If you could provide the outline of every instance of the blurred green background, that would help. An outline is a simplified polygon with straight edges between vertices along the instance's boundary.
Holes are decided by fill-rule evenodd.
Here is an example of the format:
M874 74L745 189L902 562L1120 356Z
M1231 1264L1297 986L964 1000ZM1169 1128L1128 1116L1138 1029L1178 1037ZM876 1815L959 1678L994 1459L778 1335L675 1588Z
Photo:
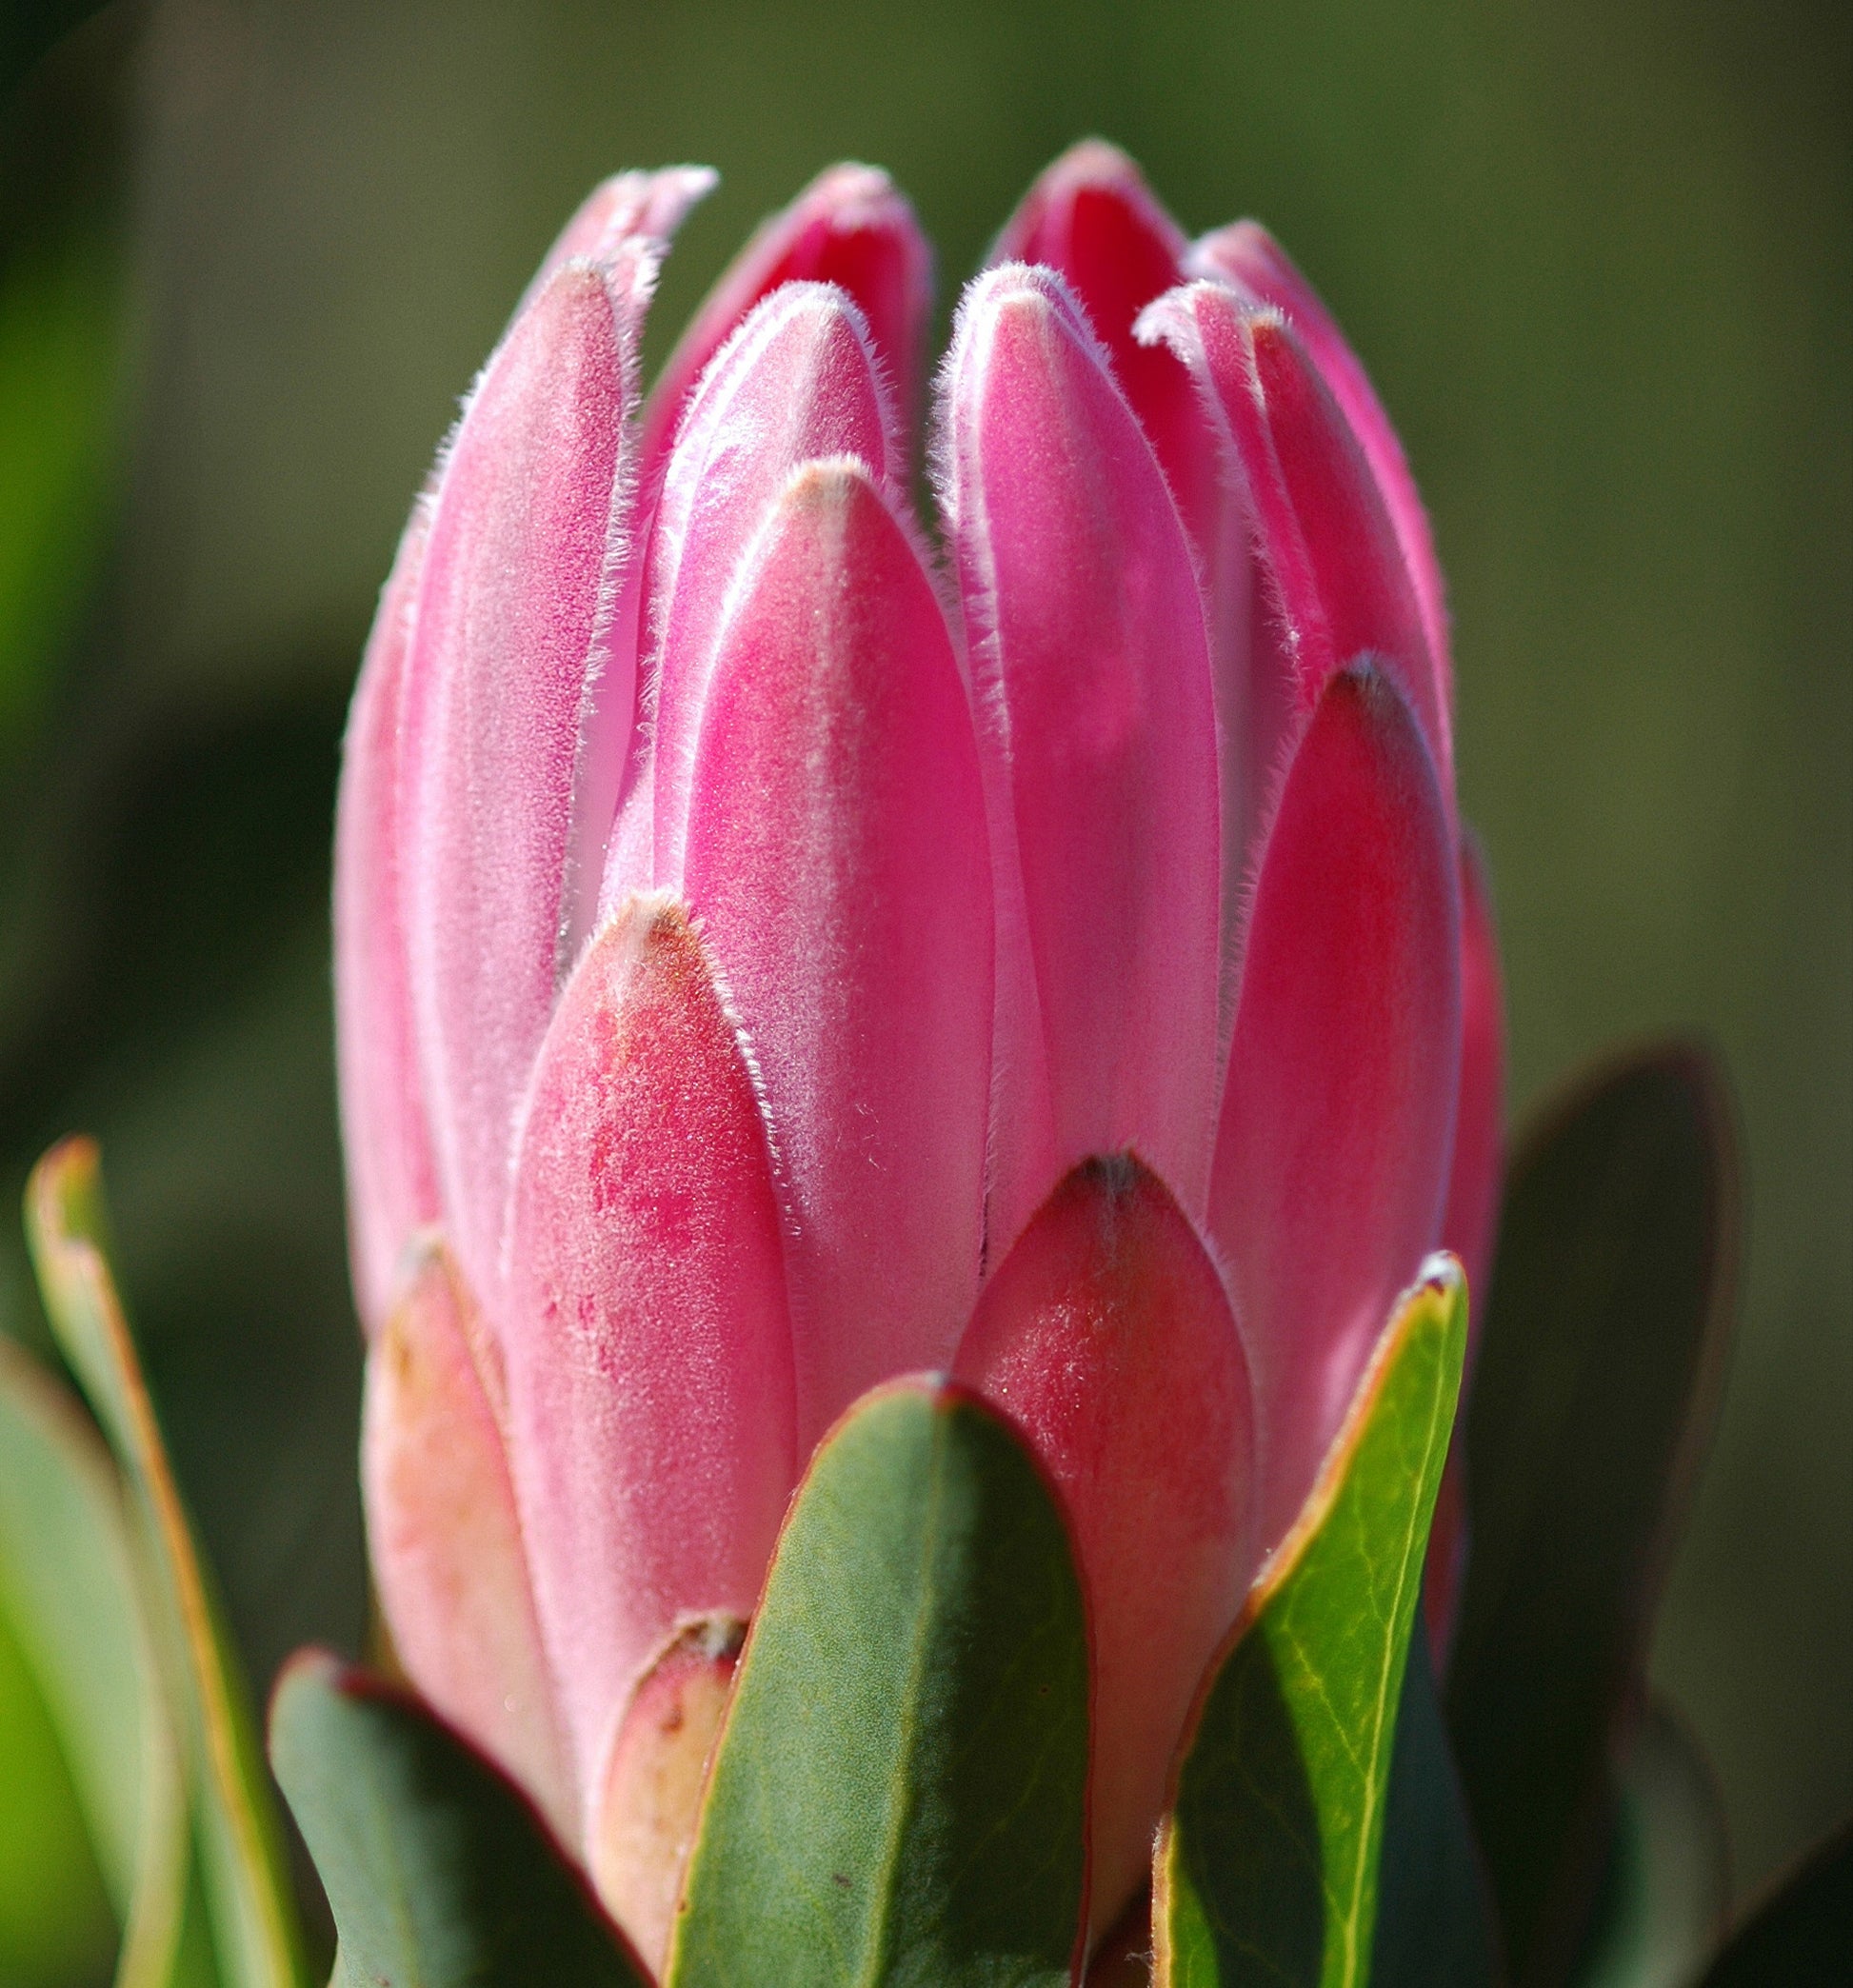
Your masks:
M1252 211L1280 232L1345 320L1399 423L1432 509L1456 611L1462 785L1496 874L1509 977L1514 1110L1617 1037L1696 1027L1723 1047L1742 1101L1751 1212L1741 1341L1656 1647L1656 1676L1708 1743L1728 1800L1742 1893L1853 1804L1853 237L1850 15L1841 0L1146 0L1145 6L534 0L172 0L100 12L9 0L0 116L0 1172L8 1206L39 1147L75 1126L103 1138L128 1283L176 1455L260 1680L301 1640L357 1645L366 1607L353 1464L359 1366L345 1272L329 1054L327 861L339 724L376 588L434 445L552 230L591 181L621 164L711 160L726 183L689 226L663 287L656 354L751 222L834 156L886 163L911 193L939 246L945 307L1031 174L1072 137L1098 130L1131 148L1190 229ZM0 1812L0 1981L84 1978L99 1950L65 1906L96 1883L80 1843L7 1831ZM0 1624L0 1783L58 1774L30 1685ZM0 1248L0 1322L31 1341L42 1335L10 1217Z

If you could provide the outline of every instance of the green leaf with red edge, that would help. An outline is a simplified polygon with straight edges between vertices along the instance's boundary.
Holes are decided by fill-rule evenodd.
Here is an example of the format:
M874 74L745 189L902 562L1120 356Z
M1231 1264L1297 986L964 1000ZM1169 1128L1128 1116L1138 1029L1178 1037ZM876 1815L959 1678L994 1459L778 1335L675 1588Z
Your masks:
M1549 1116L1513 1165L1464 1432L1470 1550L1445 1698L1447 1719L1501 1917L1514 1978L1525 1988L1551 1988L1571 1975L1608 1856L1617 1766L1628 1744L1659 1582L1708 1423L1727 1330L1734 1231L1733 1144L1721 1079L1704 1054L1678 1045L1648 1050L1611 1067Z
M822 1981L913 1988L1053 1988L1075 1978L1086 1914L1084 1830L1088 1742L1087 1652L1083 1599L1061 1510L1025 1446L1006 1422L961 1388L919 1381L879 1390L857 1404L820 1449L787 1521L743 1658L687 1880L667 1973L673 1988L814 1988Z
M109 1264L98 1160L93 1143L73 1138L42 1158L29 1182L26 1203L28 1235L47 1312L58 1342L82 1385L132 1494L150 1576L151 1625L190 1756L206 1893L220 1965L230 1988L295 1988L304 1978L300 1937L269 1782L256 1742L245 1684L182 1502Z
M270 1759L326 1888L340 1938L333 1988L648 1988L648 1978L524 1795L412 1697L318 1650L293 1658L279 1679L270 1716Z
M1179 1767L1175 1803L1162 1829L1154 1859L1155 1978L1162 1988L1363 1988L1370 1980L1380 1859L1407 1651L1419 1600L1424 1552L1454 1414L1466 1337L1466 1291L1458 1264L1446 1258L1402 1302L1384 1333L1304 1514L1261 1578L1208 1681Z

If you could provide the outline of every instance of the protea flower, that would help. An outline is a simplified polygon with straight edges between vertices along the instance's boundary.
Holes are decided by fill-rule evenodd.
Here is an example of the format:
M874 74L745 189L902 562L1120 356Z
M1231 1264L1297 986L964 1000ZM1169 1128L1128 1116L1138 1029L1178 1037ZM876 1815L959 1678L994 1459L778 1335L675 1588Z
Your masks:
M912 511L930 255L907 204L879 172L834 168L755 237L642 399L640 328L667 238L710 177L687 168L607 182L565 229L485 370L404 535L357 690L343 772L335 901L341 1069L356 1289L371 1340L363 1466L374 1569L397 1654L428 1700L527 1787L646 1953L659 1953L730 1669L793 1488L831 1421L870 1386L909 1370L951 1370L1023 1429L1064 1498L1088 1596L1093 1640L1092 1923L1106 1925L1141 1880L1176 1738L1207 1659L1303 1502L1393 1299L1442 1243L1479 1273L1495 1199L1500 1044L1494 939L1454 808L1446 616L1426 523L1395 437L1357 361L1305 281L1254 223L1187 242L1120 153L1085 145L1039 181L964 298L932 400L936 539Z

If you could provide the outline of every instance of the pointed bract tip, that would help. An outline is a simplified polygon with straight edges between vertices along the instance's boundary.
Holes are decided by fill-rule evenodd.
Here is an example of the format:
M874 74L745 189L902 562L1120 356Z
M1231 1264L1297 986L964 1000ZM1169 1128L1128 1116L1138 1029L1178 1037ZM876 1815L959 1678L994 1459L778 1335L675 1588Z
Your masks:
M593 189L549 248L514 313L517 318L531 304L558 268L569 261L585 260L609 268L628 253L641 256L647 268L638 272L647 289L668 245L687 215L720 183L717 171L706 166L684 165L652 171L632 169L609 177Z
M1254 295L1244 272L1258 269L1304 283L1304 279L1270 231L1258 220L1245 218L1206 232L1190 245L1184 259L1187 273Z
M727 1005L724 987L697 922L686 901L670 888L648 887L633 890L619 899L588 940L586 953L605 947L620 979L638 971L648 959L684 984L705 983L714 988L725 1009ZM525 1123L528 1103L524 1101L521 1117Z
M1295 354L1310 368L1311 362L1280 306L1270 304L1241 305L1239 313L1258 352L1277 350Z
M1286 318L1277 305L1240 292L1226 283L1205 277L1194 277L1160 294L1142 309L1134 325L1134 337L1144 346L1166 344L1185 357L1201 346L1203 316L1212 312L1225 312L1233 323L1245 327L1263 326L1286 330Z
M852 160L838 162L823 169L791 202L787 214L819 213L843 229L888 222L901 215L912 217L911 204L884 169Z
M999 326L1013 319L1025 324L1056 323L1066 328L1110 376L1111 361L1069 284L1057 270L1044 264L1009 261L985 270L968 284L959 305L947 364L949 368L981 339L994 334Z
M761 371L780 353L787 352L784 339L809 337L810 345L788 349L809 358L827 349L846 355L853 348L841 341L846 328L878 406L880 423L887 435L894 434L892 391L867 315L854 295L835 281L798 277L782 283L752 305L709 360L694 388L677 447L695 428L702 406L727 407L717 396L747 384L761 427L785 408L792 384L788 373ZM690 455L690 463L706 471L707 459Z
M785 207L766 219L719 280L666 362L645 415L643 454L646 485L651 484L676 434L696 382L758 302L790 283L816 278L839 284L855 301L904 405L909 405L922 364L933 286L932 250L909 203L885 171L854 161L828 167Z
M907 281L914 293L907 308L924 308L932 284L932 249L910 201L885 169L856 161L842 161L824 169L785 208L765 221L742 261L751 260L756 250L775 263L780 257L795 258L799 264L829 268L830 252L824 245L832 238L840 242L858 235L882 235L903 250Z
M1163 1180L1126 1149L1089 1156L1069 1170L1032 1219L984 1291L954 1362L954 1375L978 1389L1025 1434L1060 1494L1081 1561L1093 1634L1092 1934L1098 1937L1124 1910L1146 1868L1172 1745L1208 1657L1233 1620L1250 1570L1253 1402L1245 1351L1224 1283L1194 1224Z
M761 536L766 538L780 528L780 521L794 511L823 514L845 509L861 495L889 509L877 472L861 457L852 453L807 460L794 467L769 511Z
M1146 183L1141 168L1128 152L1112 141L1092 133L1073 143L1044 169L1037 184L1112 184L1131 182L1143 187Z
M1135 341L1146 347L1166 346L1188 363L1201 346L1201 334L1196 316L1197 291L1210 286L1197 283L1177 286L1160 294L1142 309L1132 326Z
M687 903L672 889L651 887L634 890L617 905L598 937L611 934L611 943L624 946L623 957L634 961L654 950L701 958L711 979L714 975L697 924Z
M1079 308L1064 277L1047 265L1012 259L988 268L968 283L961 300L961 316L976 310L998 308L1002 304L1020 296L1060 305L1074 312Z
M1141 218L1156 222L1162 231L1178 235L1178 248L1184 248L1184 238L1153 196L1142 169L1129 153L1109 140L1091 135L1078 141L1051 161L1035 179L1004 234L1026 232L1055 210L1087 194L1106 194L1140 211Z
M999 237L993 253L996 258L1017 256L1039 230L1052 222L1064 227L1078 203L1090 196L1107 198L1128 211L1137 226L1175 260L1181 260L1187 248L1186 237L1153 193L1140 166L1125 149L1106 139L1091 135L1071 146L1043 169Z

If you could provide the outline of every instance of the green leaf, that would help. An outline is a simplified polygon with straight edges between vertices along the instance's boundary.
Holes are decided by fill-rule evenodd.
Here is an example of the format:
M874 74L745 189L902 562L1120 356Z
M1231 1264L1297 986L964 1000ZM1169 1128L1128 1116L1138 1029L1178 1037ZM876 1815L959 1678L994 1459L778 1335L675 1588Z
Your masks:
M1846 1824L1818 1848L1796 1873L1769 1898L1734 1937L1704 1978L1703 1988L1815 1988L1820 1984L1846 1981L1853 1974L1853 1824Z
M1446 1259L1405 1299L1384 1334L1304 1514L1253 1591L1201 1705L1155 1858L1154 1928L1158 1981L1167 1988L1362 1988L1369 1979L1379 1888L1379 1855L1390 1788L1394 1734L1429 1523L1448 1443L1465 1343L1466 1294L1458 1263Z
M25 1352L0 1339L0 1585L55 1720L124 1936L116 1975L117 1988L156 1988L171 1978L180 1938L190 1851L178 1746L143 1610L119 1479L92 1426L62 1387Z
M743 1660L691 1861L668 1971L673 1988L817 1988L820 1983L926 1988L1042 1988L1072 1979L1085 1916L1085 1797L1088 1758L1086 1640L1083 1601L1063 1518L1036 1465L1007 1424L953 1385L904 1382L864 1399L819 1451L783 1533Z
M648 1979L523 1796L415 1700L319 1651L293 1658L279 1680L270 1714L271 1760L326 1888L340 1934L335 1988L647 1988Z
M1589 1942L1574 1975L1579 1988L1686 1988L1719 1942L1728 1907L1729 1875L1725 1826L1716 1783L1693 1736L1664 1704L1651 1703L1620 1771L1616 1825Z
M199 1805L201 1847L217 1951L230 1988L296 1988L303 1975L294 1906L282 1856L280 1832L238 1665L229 1648L172 1474L107 1260L97 1154L90 1141L70 1140L52 1149L35 1167L27 1191L28 1232L49 1319L137 1499L156 1591L157 1625L176 1699L183 1704Z
M1426 1636L1419 1626L1410 1639L1397 1721L1380 1868L1372 1988L1492 1988L1503 1977L1491 1906L1437 1694Z
M1612 1808L1609 1762L1624 1743L1661 1572L1708 1421L1726 1332L1733 1174L1728 1121L1718 1080L1704 1057L1676 1047L1647 1053L1615 1069L1555 1114L1523 1151L1512 1171L1476 1376L1464 1423L1471 1547L1445 1702L1517 1981L1560 1982L1574 1960L1602 1872Z
M110 1902L54 1724L31 1665L18 1645L5 1609L0 1607L0 1981L11 1988L55 1988L105 1978L116 1936Z

